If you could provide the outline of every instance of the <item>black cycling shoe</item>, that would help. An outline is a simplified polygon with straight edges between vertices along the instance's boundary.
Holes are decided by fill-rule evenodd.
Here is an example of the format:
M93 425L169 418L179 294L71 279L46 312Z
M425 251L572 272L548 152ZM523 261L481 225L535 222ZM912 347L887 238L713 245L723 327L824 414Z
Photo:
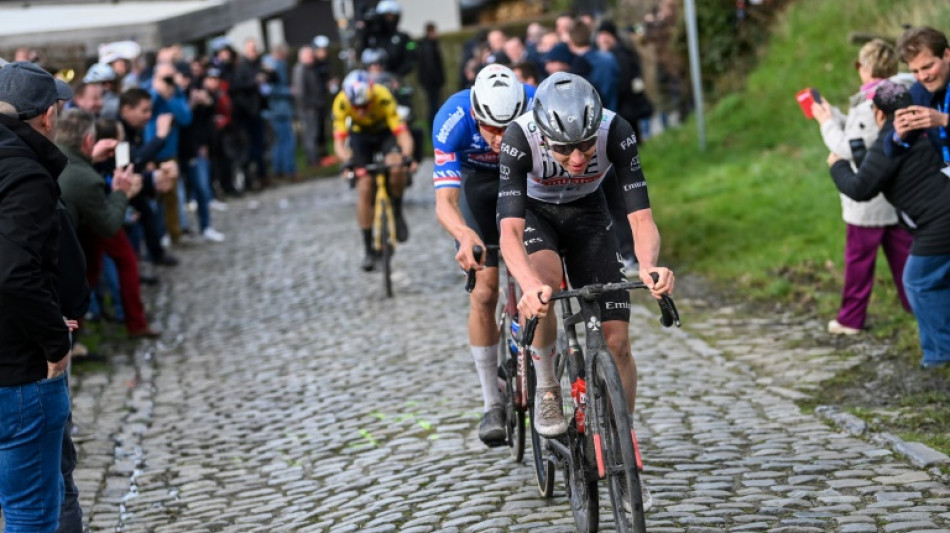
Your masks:
M493 405L488 411L484 413L479 426L479 437L486 446L491 447L503 446L506 442L505 415L505 408L501 405Z
M408 226L403 216L398 216L400 217L396 217L396 237L397 241L401 243L407 241L409 237L409 231Z
M367 251L361 263L361 269L366 272L369 272L374 270L376 262L376 258L375 253L371 251Z

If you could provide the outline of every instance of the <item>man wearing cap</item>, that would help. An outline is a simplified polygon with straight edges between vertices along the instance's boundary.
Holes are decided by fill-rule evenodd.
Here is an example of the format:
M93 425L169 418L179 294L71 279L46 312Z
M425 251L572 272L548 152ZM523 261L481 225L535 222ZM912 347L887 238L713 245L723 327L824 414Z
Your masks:
M67 164L67 157L52 144L58 120L58 101L73 97L70 88L30 62L15 62L0 69L0 499L7 530L49 532L57 530L64 487L60 464L65 423L70 410L65 374L69 358L71 325L62 318L58 287L58 263L60 230L57 206L59 191L56 178Z

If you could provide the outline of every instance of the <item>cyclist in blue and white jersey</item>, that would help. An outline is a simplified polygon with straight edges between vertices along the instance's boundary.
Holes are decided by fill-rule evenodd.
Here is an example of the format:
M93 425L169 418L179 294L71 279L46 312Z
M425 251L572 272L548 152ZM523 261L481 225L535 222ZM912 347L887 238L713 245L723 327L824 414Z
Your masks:
M479 437L487 446L499 446L505 443L504 408L497 382L498 331L495 316L498 294L498 250L488 251L480 262L473 257L472 246L498 245L499 237L495 220L499 181L499 153L502 137L508 124L530 108L535 88L521 83L509 67L491 63L479 72L471 89L458 92L449 98L438 111L432 128L435 166L433 179L436 195L436 213L439 221L458 243L457 262L465 270L476 269L476 284L470 298L469 339L481 385L485 410L479 428Z

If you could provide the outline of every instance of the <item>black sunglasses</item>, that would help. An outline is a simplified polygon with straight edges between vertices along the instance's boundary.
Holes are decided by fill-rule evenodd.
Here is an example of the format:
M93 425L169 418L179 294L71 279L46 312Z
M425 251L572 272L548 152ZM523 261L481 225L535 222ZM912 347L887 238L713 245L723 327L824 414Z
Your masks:
M597 143L597 137L595 136L579 142L567 144L553 143L548 140L547 144L550 149L556 153L567 156L572 154L575 149L583 153L588 151Z

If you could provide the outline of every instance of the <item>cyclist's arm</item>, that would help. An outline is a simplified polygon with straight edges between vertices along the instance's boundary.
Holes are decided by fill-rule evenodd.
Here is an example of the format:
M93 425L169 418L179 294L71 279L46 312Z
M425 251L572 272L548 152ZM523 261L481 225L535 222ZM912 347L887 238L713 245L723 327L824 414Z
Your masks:
M497 216L499 220L501 254L503 255L507 268L518 281L524 293L534 294L544 285L531 268L524 242L524 237L528 174L532 168L532 156L527 139L519 126L512 124L507 130L503 138L499 161L499 195L497 205Z
M332 106L333 114L332 122L334 151L336 155L341 161L346 162L350 160L352 155L346 146L345 142L348 135L348 128L346 123L346 119L349 113L349 107L343 92L341 91L335 98Z
M645 179L639 159L636 137L630 123L617 115L608 130L608 157L616 171L628 213L628 219L634 239L634 250L639 266L639 276L644 283L654 288L654 294L671 291L673 284L672 275L667 268L658 267L658 263L661 241L658 229L653 218ZM651 271L659 274L660 280L655 286L650 276Z
M414 151L414 141L411 133L408 127L403 120L399 117L396 101L390 91L381 85L377 85L377 100L387 125L395 137L400 150L402 154L405 158L412 158Z

